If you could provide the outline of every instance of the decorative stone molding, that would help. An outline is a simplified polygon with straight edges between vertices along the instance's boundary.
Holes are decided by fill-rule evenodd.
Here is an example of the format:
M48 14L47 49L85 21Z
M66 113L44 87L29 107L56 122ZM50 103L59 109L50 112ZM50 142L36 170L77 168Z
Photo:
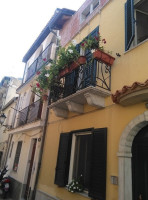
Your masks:
M104 108L105 106L105 97L111 96L109 95L111 94L110 92L98 87L90 86L89 87L79 90L75 93L64 98L58 100L58 101L51 103L51 105L49 105L49 108L54 110L56 116L60 117L67 118L68 112L68 111L73 112L79 113L80 114L84 112L84 105L87 103L92 106L94 106L98 108Z
M127 86L125 85L121 90L117 90L114 95L113 93L112 96L111 96L114 103L120 104L124 106L131 105L141 102L145 102L148 101L148 81L147 79L144 83L136 82L134 82L131 86Z
M119 144L119 150L117 154L119 162L119 196L118 200L132 200L132 174L131 159L132 155L131 151L132 145L134 138L140 130L141 129L148 124L148 111L145 111L144 113L140 115L135 118L127 125L122 133Z
M70 112L72 112L83 113L84 111L84 106L80 104L70 101L67 101L66 103Z
M54 112L57 117L67 118L68 114L68 111L61 108L55 107L52 108Z
M104 108L105 106L105 104L104 97L99 96L91 93L88 93L84 94L84 95L86 99L88 104L92 106L94 106L100 108Z

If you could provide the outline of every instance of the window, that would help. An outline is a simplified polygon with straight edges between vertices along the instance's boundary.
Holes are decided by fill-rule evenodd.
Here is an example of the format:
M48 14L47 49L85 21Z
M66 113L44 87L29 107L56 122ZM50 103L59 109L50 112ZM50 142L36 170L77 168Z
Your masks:
M13 171L15 171L16 172L18 168L19 160L22 146L22 141L19 141L17 146L16 153L13 166Z
M84 189L87 190L88 190L89 186L89 182L90 176L89 178L90 171L91 153L92 134L91 132L88 132L84 133L79 133L73 134L72 141L71 158L70 165L69 178L69 182L71 182L73 178L75 179L79 179L82 174L82 178Z
M93 0L84 10L81 14L80 23L82 23L94 10L99 4L99 0Z
M10 151L9 156L10 159L11 157L13 148L14 142L12 142Z
M0 167L2 163L3 152L1 151L0 151Z
M56 170L55 179L55 184L59 185L59 186L63 187L74 178L78 178L82 174L84 188L88 191L88 196L97 199L105 199L106 189L106 161L107 139L107 131L106 127L101 129L90 129L67 133L61 133L60 138L58 154Z
M126 4L125 5L125 50L127 50L132 46L134 46L138 44L148 38L148 1L146 0L127 0Z

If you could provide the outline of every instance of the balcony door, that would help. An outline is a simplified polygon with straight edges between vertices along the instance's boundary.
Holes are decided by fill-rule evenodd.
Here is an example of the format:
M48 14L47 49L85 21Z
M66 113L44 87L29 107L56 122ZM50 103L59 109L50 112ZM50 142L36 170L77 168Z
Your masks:
M139 132L136 136L133 142L132 149L132 173L133 191L133 200L148 200L148 125L141 130Z

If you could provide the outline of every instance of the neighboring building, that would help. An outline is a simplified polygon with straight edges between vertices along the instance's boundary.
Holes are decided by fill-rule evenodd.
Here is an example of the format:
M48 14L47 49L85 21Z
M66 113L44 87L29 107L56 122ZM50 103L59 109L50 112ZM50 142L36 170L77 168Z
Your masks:
M148 21L148 4L146 0L86 0L77 12L67 21L63 21L64 14L56 14L60 17L54 21L55 25L60 23L59 30L60 28L61 44L64 46L74 39L79 43L89 35L95 36L99 30L101 37L106 39L106 49L113 52L112 55L116 58L112 66L98 60L94 60L90 59L90 52L84 52L87 59L87 64L78 68L69 74L64 76L63 81L64 85L63 89L64 93L57 95L53 102L51 101L43 154L37 188L36 199L72 200L78 199L82 200L91 199L105 200L113 199L117 200L148 199L148 166L148 113L147 109L148 95L148 69L147 65L148 61L147 53L148 49L147 33ZM66 189L66 185L71 182L74 177L78 178L82 173L83 183L86 192L80 193L71 193Z
M11 134L10 136L8 131L13 128L14 128L14 123L16 115L17 102L18 98L19 97L14 97L4 106L3 107L1 111L5 116L6 118L3 124L1 125L0 130L0 167L1 169L6 165L8 154L10 148L11 138L12 140L12 136Z
M16 90L20 85L22 81L21 80L21 79L16 78L12 77L8 77L6 76L1 80L0 85L0 110L1 110L3 106L7 104L13 97L18 96L18 94L16 94Z
M46 114L48 112L47 105L47 101L41 101L39 95L34 93L31 86L36 85L37 72L41 70L43 66L49 67L51 61L55 58L57 38L56 33L56 28L54 24L58 10L57 10L54 15L42 31L31 47L25 55L22 61L26 63L22 84L17 90L18 95L19 93L19 98L16 110L17 110L13 129L9 130L9 133L12 137L11 141L10 150L7 162L9 169L9 175L11 179L11 184L12 198L16 200L23 199L31 199L34 191L34 187L36 183L36 177L40 164L40 156L42 149L43 142L44 138Z
M0 125L0 168L3 168L6 163L7 156L7 152L9 147L9 142L10 140L9 135L7 132L8 128L12 128L14 119L14 115L15 111L11 109L11 106L14 106L18 97L18 93L17 95L16 90L20 85L22 81L21 80L21 79L10 77L5 76L1 81L0 84L0 116L3 112L6 117L6 119L3 125Z

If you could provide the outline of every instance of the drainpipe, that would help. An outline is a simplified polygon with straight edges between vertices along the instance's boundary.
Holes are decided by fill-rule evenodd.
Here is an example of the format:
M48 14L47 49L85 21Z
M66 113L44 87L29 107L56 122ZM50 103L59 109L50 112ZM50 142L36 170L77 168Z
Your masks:
M48 102L46 115L45 122L43 130L43 134L42 138L40 151L39 155L39 159L38 163L36 176L34 188L32 196L32 200L35 200L35 197L37 189L37 184L39 179L39 175L42 161L43 150L44 146L46 133L48 120L49 109L48 104L49 106L50 93L48 97Z
M49 91L48 99L47 110L46 115L45 122L43 130L43 134L41 146L39 155L39 159L38 163L36 176L34 188L32 196L32 199L30 200L35 200L36 190L37 192L37 186L39 178L40 169L41 169L42 158L44 145L45 141L46 133L48 122L49 109L50 101L50 93ZM56 44L58 47L58 41L56 33L54 31L54 33L56 37L57 41L56 39ZM57 55L55 55L55 60L57 57ZM53 31L51 31L52 32L53 34Z

